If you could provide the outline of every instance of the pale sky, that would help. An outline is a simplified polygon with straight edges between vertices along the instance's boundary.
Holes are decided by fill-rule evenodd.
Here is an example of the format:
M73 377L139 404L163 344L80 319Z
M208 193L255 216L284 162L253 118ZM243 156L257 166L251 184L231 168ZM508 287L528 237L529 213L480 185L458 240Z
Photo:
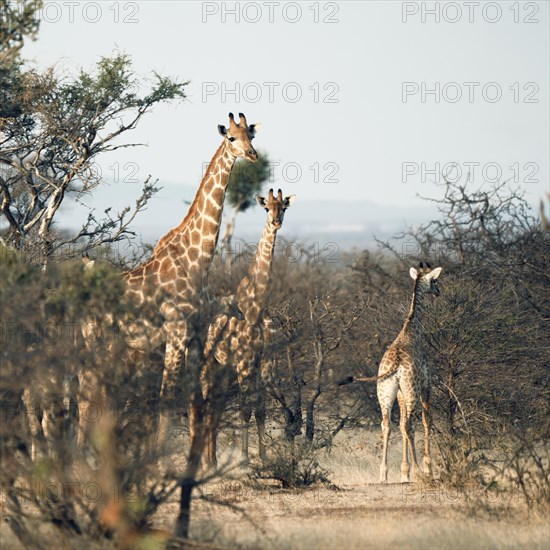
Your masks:
M136 72L146 76L151 70L189 81L187 101L157 108L143 120L131 139L149 144L144 148L121 151L104 160L105 173L116 161L122 177L135 171L141 180L150 172L164 184L198 187L203 163L208 162L220 141L216 124L227 124L227 112L245 112L249 122L263 123L254 144L276 161L273 185L297 196L296 208L306 209L308 200L372 201L381 205L407 207L424 206L415 194L437 195L432 182L445 164L456 162L465 179L470 170L478 187L501 175L502 179L515 178L535 205L549 188L549 2L401 2L397 1L291 2L192 2L188 1L76 2L47 2L37 42L26 45L23 55L42 67L55 64L60 74L73 74L81 67L88 69L101 57L118 50L131 55ZM345 210L333 214L345 221Z

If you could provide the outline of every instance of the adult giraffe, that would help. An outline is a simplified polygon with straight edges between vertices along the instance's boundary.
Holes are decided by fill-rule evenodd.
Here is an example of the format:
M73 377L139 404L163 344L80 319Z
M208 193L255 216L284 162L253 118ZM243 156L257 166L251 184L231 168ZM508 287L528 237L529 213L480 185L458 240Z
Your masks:
M138 332L128 337L128 347L135 352L149 352L165 343L164 365L160 395L160 418L157 439L158 445L165 442L169 425L169 413L165 405L174 396L179 370L185 359L190 342L194 336L194 325L199 313L197 309L212 260L218 237L226 191L231 171L237 158L243 158L253 162L257 161L258 155L251 143L259 125L248 125L244 114L239 113L239 123L235 122L233 114L229 112L229 128L219 124L218 129L223 139L208 167L186 216L180 224L161 237L147 262L122 276L127 285L123 298L152 312L157 319L139 319ZM85 411L81 411L81 418L86 418ZM78 437L83 437L82 426Z

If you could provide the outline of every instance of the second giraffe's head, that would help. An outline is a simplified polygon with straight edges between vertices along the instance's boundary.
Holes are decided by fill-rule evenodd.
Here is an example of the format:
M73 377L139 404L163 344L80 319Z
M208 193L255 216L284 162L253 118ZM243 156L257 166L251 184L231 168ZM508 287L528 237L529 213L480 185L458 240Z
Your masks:
M254 124L248 125L245 117L243 113L239 113L239 124L235 122L233 113L229 113L229 128L222 125L218 125L219 133L225 138L228 148L236 157L243 158L255 163L258 159L258 155L251 142L259 128L259 124Z
M272 189L270 189L267 198L257 195L256 199L259 205L264 208L268 215L268 221L277 231L282 225L286 209L291 206L295 199L295 195L291 195L283 198L283 195L281 189L278 190L278 194L275 196Z
M421 262L418 271L413 267L410 268L410 275L415 281L418 280L418 284L422 286L424 292L431 294L435 296L439 296L440 292L439 288L437 286L437 280L442 271L442 267L438 267L432 270L429 263Z

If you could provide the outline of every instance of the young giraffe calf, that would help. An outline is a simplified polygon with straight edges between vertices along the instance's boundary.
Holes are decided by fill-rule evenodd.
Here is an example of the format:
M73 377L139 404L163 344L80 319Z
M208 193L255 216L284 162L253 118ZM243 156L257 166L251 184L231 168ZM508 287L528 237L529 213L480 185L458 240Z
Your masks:
M420 479L420 470L418 465L414 443L414 431L412 425L412 417L419 401L422 407L422 420L425 431L425 452L423 460L424 473L431 476L431 465L429 435L431 423L429 405L431 386L430 374L422 336L422 316L425 295L430 294L438 296L439 292L436 282L442 270L441 266L431 271L429 264L425 266L421 263L419 271L410 267L410 275L414 282L412 301L408 315L401 331L382 358L378 372L377 393L382 415L383 453L380 469L380 483L387 483L387 450L390 431L391 410L397 396L400 412L400 425L403 441L403 455L401 469L401 482L410 482L408 450L412 453L414 475Z
M425 431L425 453L423 459L424 474L431 475L431 465L429 435L431 423L429 405L431 386L430 374L422 336L422 316L425 295L430 294L438 296L439 292L436 282L443 268L431 269L429 264L420 263L420 270L410 267L410 275L414 282L412 302L402 330L383 356L379 368L378 375L374 377L349 377L340 382L340 386L355 381L376 381L378 398L382 414L383 453L380 469L380 483L387 483L387 452L391 420L391 410L397 397L400 410L400 425L403 441L403 455L401 469L401 482L410 482L408 450L412 454L414 474L419 479L421 475L414 444L414 431L412 425L412 418L419 400L422 407L422 419Z

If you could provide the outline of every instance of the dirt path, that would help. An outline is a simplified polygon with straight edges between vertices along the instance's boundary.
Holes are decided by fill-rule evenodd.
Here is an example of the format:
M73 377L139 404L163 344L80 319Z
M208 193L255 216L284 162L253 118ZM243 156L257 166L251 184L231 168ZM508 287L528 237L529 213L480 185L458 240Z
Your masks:
M377 484L379 459L378 432L352 432L340 435L334 449L319 456L320 464L330 472L329 478L339 490L322 487L292 491L266 485L258 487L245 475L230 482L213 482L203 489L204 498L220 501L223 505L215 505L203 500L194 501L191 537L221 546L245 548L302 549L425 548L465 549L476 548L509 548L550 549L550 522L539 514L529 514L520 498L495 496L491 498L484 495L447 489L440 483L399 484L400 444L392 438L389 460L390 483L386 485ZM171 529L177 512L176 503L167 505L157 519L160 526Z
M550 548L550 526L544 517L529 517L521 505L512 502L506 507L492 502L491 511L468 504L466 497L448 493L437 486L424 489L411 485L391 484L384 486L375 484L358 487L343 487L339 490L322 488L293 491L277 489L251 489L246 482L236 482L215 484L205 490L204 495L222 502L225 506L196 501L193 512L193 538L209 540L215 545L245 548L303 549L310 548L454 548ZM158 519L159 524L169 529L178 508L175 503L167 505ZM233 510L227 506L238 506L240 511Z
M250 476L243 472L230 481L214 481L202 487L202 499L194 499L192 511L191 535L194 540L207 541L216 547L254 549L376 549L380 548L497 549L550 549L550 522L540 514L529 514L520 498L495 496L491 498L471 492L460 492L446 489L442 483L398 484L400 455L397 441L393 442L390 457L390 484L377 484L379 454L377 433L351 433L342 435L333 449L318 456L336 489L323 486L299 490L282 490L275 483L251 481ZM162 506L154 519L154 527L173 532L178 506L176 494L172 501ZM0 545L3 549L21 548L5 524L0 527ZM183 466L181 453L174 455L174 464ZM235 460L227 444L224 459Z

